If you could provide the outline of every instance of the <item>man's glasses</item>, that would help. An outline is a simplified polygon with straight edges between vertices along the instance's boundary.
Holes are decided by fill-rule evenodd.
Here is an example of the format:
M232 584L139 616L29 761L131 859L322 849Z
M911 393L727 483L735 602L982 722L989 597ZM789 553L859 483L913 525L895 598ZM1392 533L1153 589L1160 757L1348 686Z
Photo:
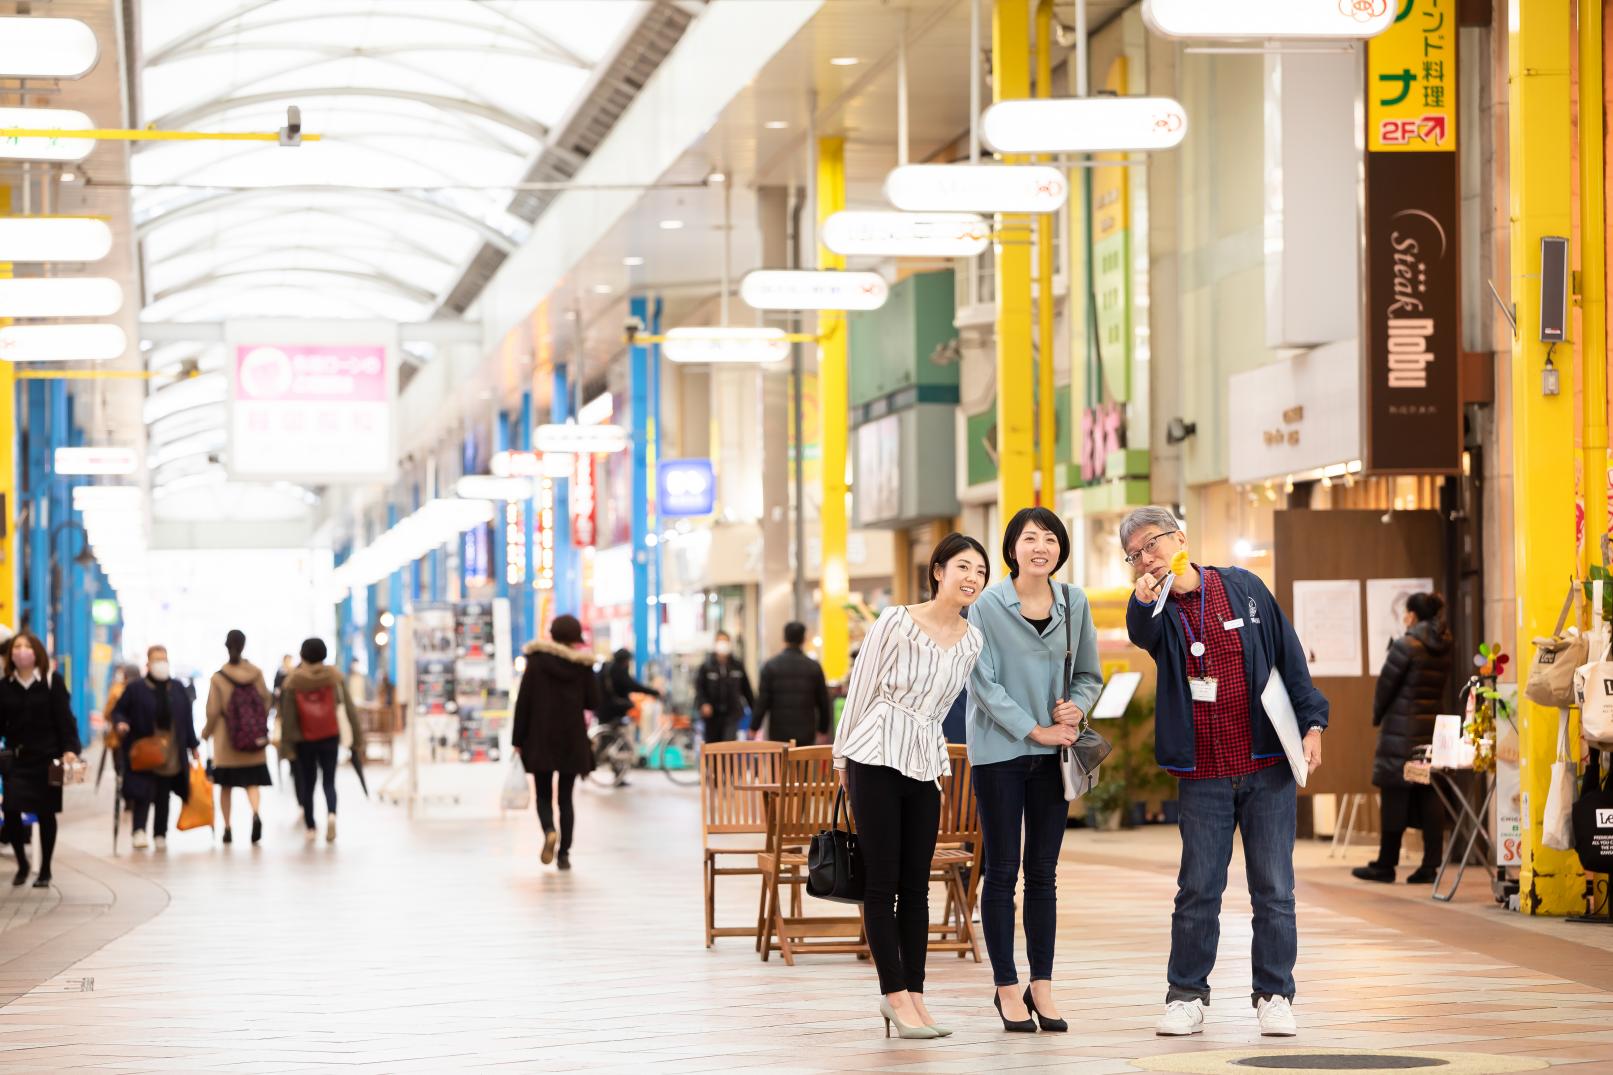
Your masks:
M1134 565L1143 555L1152 555L1158 543L1165 537L1180 532L1177 530L1170 530L1158 534L1146 541L1136 553L1128 555L1123 559L1127 565Z

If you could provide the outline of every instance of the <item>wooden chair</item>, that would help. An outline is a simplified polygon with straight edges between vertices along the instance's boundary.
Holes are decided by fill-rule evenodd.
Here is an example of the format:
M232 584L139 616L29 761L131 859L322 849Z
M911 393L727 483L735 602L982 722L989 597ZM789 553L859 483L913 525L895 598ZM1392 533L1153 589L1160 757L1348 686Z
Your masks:
M956 952L960 959L972 954L977 963L981 961L972 926L972 917L980 876L982 838L977 805L973 790L970 764L966 747L960 744L950 744L948 750L952 774L942 782L941 810L936 849L932 862L931 882L945 885L946 899L941 922L931 925L932 938L928 948L934 952Z
M767 851L768 824L763 793L742 788L748 784L777 784L780 764L786 748L784 743L742 741L704 744L700 754L704 859L705 945L711 948L715 937L756 935L760 927L715 926L715 881L720 876L763 876L760 865L724 866L719 863L721 857L740 856L750 859ZM728 845L712 837L747 835L757 838L740 846Z
M781 953L786 964L793 965L796 954L813 953L868 954L861 916L802 916L797 906L795 915L785 916L780 893L781 884L797 890L806 878L807 846L812 836L829 826L839 782L833 766L832 746L823 745L788 749L783 757L768 849L756 858L765 878L758 922L759 950L764 962L775 949ZM842 813L842 822L849 824L849 803Z

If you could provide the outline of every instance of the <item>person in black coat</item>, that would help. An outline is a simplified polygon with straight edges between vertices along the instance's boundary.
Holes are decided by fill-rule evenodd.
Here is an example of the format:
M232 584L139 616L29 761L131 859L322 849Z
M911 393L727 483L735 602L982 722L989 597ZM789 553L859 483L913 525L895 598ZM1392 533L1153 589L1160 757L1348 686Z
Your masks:
M594 770L594 757L588 733L586 711L599 711L602 700L592 652L581 648L581 623L571 615L560 615L551 623L550 641L536 640L525 646L526 667L516 696L512 745L526 771L534 775L538 815L545 834L542 863L555 862L557 841L559 869L569 869L574 826L573 791L576 778ZM558 781L559 832L557 837L553 810Z
M784 627L785 648L763 665L759 677L759 687L753 712L753 726L760 732L765 727L765 736L771 740L793 742L798 745L822 744L829 741L832 713L825 678L820 664L803 651L807 628L799 622L791 622Z
M191 786L185 756L198 760L200 742L195 729L190 696L185 686L171 678L167 649L157 644L147 650L147 675L129 682L111 713L122 742L123 793L132 808L133 845L138 850L148 846L146 826L151 807L155 807L155 848L165 850L171 794L187 802ZM151 771L135 771L128 766L129 752L138 740L167 734L167 753L161 765Z
M602 699L601 709L596 713L597 719L606 723L619 721L628 717L634 704L631 695L642 694L657 698L661 698L661 692L655 688L639 681L632 674L633 652L623 647L614 653L611 661L600 671L600 684Z
M10 767L4 771L4 825L15 852L17 870L12 883L16 887L26 883L31 869L27 853L33 827L23 821L23 813L35 815L40 829L40 869L33 887L46 888L51 883L51 866L57 831L57 815L63 808L62 786L50 782L52 763L64 766L74 763L82 749L66 683L52 671L51 660L41 640L26 631L15 636L5 660L5 678L0 684L0 731L6 749L12 752Z
M1378 679L1374 707L1374 725L1380 728L1374 763L1373 784L1380 788L1381 818L1381 844L1378 859L1351 872L1359 879L1392 884L1406 827L1417 823L1424 833L1422 865L1407 878L1409 884L1433 883L1443 851L1443 814L1432 786L1411 784L1404 779L1404 766L1419 746L1431 744L1436 716L1443 711L1452 663L1452 639L1441 619L1444 603L1438 595L1418 593L1407 600L1406 634L1392 642Z
M732 657L732 638L723 630L715 634L714 651L699 668L695 681L696 703L704 722L704 740L709 743L734 740L745 706L754 706L754 698L744 666Z

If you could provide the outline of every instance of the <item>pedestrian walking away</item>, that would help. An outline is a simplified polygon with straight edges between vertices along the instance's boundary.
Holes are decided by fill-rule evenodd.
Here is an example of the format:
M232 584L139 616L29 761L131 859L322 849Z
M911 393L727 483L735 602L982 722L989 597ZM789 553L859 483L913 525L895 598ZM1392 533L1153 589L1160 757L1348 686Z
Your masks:
M336 771L341 747L348 744L356 757L363 758L364 736L343 677L337 669L325 663L328 651L323 639L311 638L304 641L300 649L301 663L284 679L278 723L281 753L292 756L299 803L303 810L306 842L313 843L317 838L314 795L316 783L322 785L327 810L326 841L336 840L338 801L336 783Z
M1351 871L1357 879L1385 883L1394 882L1405 829L1414 824L1423 830L1422 864L1406 879L1409 884L1433 884L1443 853L1443 810L1437 794L1430 785L1409 783L1404 776L1406 763L1420 747L1431 745L1436 715L1450 711L1445 705L1452 664L1453 640L1442 619L1444 600L1435 593L1418 593L1408 599L1404 621L1408 631L1391 643L1376 685L1373 722L1379 729L1372 779L1380 791L1380 848L1376 860Z
M51 884L52 859L57 835L57 815L63 810L63 785L66 769L76 766L82 749L66 683L54 668L42 641L26 630L11 638L0 683L0 736L10 761L0 771L3 781L4 826L17 863L13 886L26 884L32 868L27 854L33 827L25 817L36 818L40 834L39 871L33 887L44 888Z
M754 708L754 697L748 677L742 664L734 659L731 635L720 629L715 635L713 651L697 671L695 685L697 708L704 721L704 738L707 743L734 740L746 706Z
M155 644L147 650L147 674L128 683L113 710L114 725L122 742L125 797L132 807L133 847L143 850L154 842L156 851L165 850L171 795L188 802L191 783L185 765L186 756L198 761L200 743L195 730L190 698L185 686L172 678L167 647ZM152 841L147 838L147 821L154 814Z
M1263 1036L1291 1036L1298 1031L1292 1008L1298 943L1293 856L1298 790L1281 743L1260 699L1275 672L1286 688L1303 737L1304 760L1312 772L1320 766L1329 704L1311 680L1304 651L1286 614L1260 578L1243 569L1205 567L1189 561L1185 531L1170 509L1149 506L1132 512L1120 525L1120 543L1137 577L1126 614L1130 640L1154 659L1157 670L1155 742L1158 763L1179 779L1181 859L1171 933L1166 1010L1155 1030L1163 1037L1201 1033L1220 932L1220 911L1236 832L1241 834L1253 910L1252 999ZM1164 614L1154 615L1156 600L1171 585Z
M982 594L989 579L989 559L978 541L954 532L937 545L928 563L932 599L922 605L887 607L869 631L853 667L844 709L833 747L834 762L850 800L864 867L863 915L868 947L877 972L887 1037L893 1024L902 1038L927 1039L951 1035L951 1030L937 1024L923 1001L930 926L929 883L940 818L940 778L952 772L941 721L972 671L982 645L981 633L961 615Z
M756 700L753 710L753 724L759 735L772 740L802 745L828 743L833 714L821 664L804 652L806 626L793 621L784 627L784 648L764 664L760 672Z
M984 635L983 649L970 681L966 733L983 839L981 920L996 987L993 1003L1007 1031L1068 1030L1051 989L1057 927L1056 870L1068 812L1059 765L1059 748L1071 745L1102 686L1096 633L1085 592L1051 580L1069 558L1068 530L1055 512L1038 507L1019 510L1005 529L1001 551L1011 575L987 591L969 615ZM1015 961L1015 891L1024 865L1024 928L1030 984L1021 991ZM1063 681L1067 665L1072 679Z
M244 658L245 634L233 629L226 636L227 663L211 676L202 739L212 738L214 766L213 779L217 788L224 825L223 843L233 843L232 818L233 788L244 788L252 813L250 839L254 845L261 841L260 788L273 784L267 763L268 709L272 697L260 669Z
M573 788L578 778L594 770L594 756L588 733L586 711L598 711L603 703L592 652L583 647L581 624L573 615L560 615L552 622L548 640L537 639L525 645L526 665L516 697L512 743L526 771L534 777L538 815L545 835L541 859L545 866L558 859L558 868L569 871L574 832ZM554 813L557 798L560 825L557 832Z

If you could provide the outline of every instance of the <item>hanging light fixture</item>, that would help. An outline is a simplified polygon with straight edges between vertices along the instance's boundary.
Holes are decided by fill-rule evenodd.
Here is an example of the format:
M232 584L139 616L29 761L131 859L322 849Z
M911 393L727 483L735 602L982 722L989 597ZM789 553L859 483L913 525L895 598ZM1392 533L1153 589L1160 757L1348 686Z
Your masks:
M0 262L93 262L104 258L111 250L113 239L111 228L104 220L91 217L0 217Z
M78 162L88 156L95 146L93 138L18 136L10 138L0 138L0 159L17 160ZM90 130L95 126L86 114L75 109L0 108L0 129L41 130Z
M1141 15L1150 29L1167 37L1197 39L1366 39L1382 33L1396 20L1401 0L1235 0L1213 4L1202 0L1144 0Z
M788 359L790 347L786 333L779 328L704 326L673 328L666 333L663 344L663 353L670 362L680 363L741 364L770 364Z
M845 256L918 257L975 257L987 250L991 235L991 224L979 215L972 213L910 213L895 211L840 211L828 217L822 228L822 243L832 252Z
M47 17L0 17L0 77L11 79L78 79L91 71L99 60L99 46L95 33L89 25L79 19Z
M752 308L766 310L873 310L883 306L889 295L888 285L880 274L872 272L853 272L826 270L758 270L745 275L740 288L741 298Z
M1187 132L1187 115L1182 105L1168 97L1100 97L1009 100L993 104L981 117L981 134L988 145L999 153L1088 153L1163 150L1178 146Z
M1055 212L1064 205L1069 193L1069 185L1060 169L1038 165L963 164L921 164L899 166L888 175L883 189L887 200L898 209L929 212L1038 213Z
M12 325L0 328L0 359L13 362L84 361L102 361L120 358L126 351L127 339L122 327L109 324L51 324L47 325Z
M123 290L116 280L104 277L0 278L0 317L22 318L69 317L102 317L116 313L123 305Z

